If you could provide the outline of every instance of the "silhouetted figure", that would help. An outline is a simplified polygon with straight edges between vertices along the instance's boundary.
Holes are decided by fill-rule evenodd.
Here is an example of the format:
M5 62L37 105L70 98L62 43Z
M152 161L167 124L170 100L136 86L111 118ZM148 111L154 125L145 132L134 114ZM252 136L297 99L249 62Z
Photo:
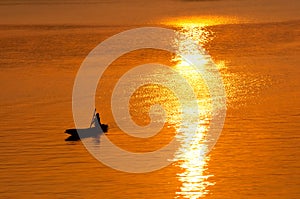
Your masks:
M106 133L108 130L108 125L106 124L101 124L99 112L95 114L94 112L95 115L93 117L89 128L83 129L69 129L65 130L65 133L71 135L66 139L64 140L69 141L76 141L82 139L80 138L85 138L96 137L101 135L101 133ZM79 137L78 131L80 131L80 135ZM93 123L95 127L92 127ZM102 131L100 130L101 128L102 130ZM96 112L96 110L94 111Z
M101 125L100 118L100 116L98 112L96 115L96 118L99 124Z
M96 114L93 121L91 125L94 124L95 127L100 128L101 126L100 117L99 113L96 113Z

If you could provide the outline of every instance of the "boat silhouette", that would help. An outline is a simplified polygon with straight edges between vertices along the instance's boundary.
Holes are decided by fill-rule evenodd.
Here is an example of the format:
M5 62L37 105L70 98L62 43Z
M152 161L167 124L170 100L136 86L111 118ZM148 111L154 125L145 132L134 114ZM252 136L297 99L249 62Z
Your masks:
M100 126L98 127L93 127L82 129L69 129L65 130L65 133L70 135L69 137L64 140L67 141L77 141L83 138L95 138L108 131L108 125L106 124L100 124Z
M100 120L100 116L99 113L96 112L96 109L95 108L91 123L89 128L81 129L69 129L65 130L65 133L70 135L69 137L64 140L67 141L76 141L81 139L82 138L89 138L91 137L96 138L102 134L107 132L108 130L108 125L106 124L101 124ZM94 127L91 126L94 125Z

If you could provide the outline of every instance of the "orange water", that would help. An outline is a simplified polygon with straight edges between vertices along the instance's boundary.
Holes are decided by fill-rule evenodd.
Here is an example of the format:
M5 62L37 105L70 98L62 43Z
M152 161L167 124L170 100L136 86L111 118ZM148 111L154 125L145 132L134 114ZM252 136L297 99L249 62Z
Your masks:
M105 166L90 155L81 142L64 142L67 136L63 133L65 129L74 127L72 115L72 89L77 70L85 57L99 42L121 31L133 27L53 26L1 26L0 35L1 39L0 82L1 95L0 102L1 129L0 198L167 198L296 198L300 198L299 147L300 90L299 69L299 21L293 21L284 23L219 25L205 28L207 40L203 45L219 68L223 78L227 95L227 115L224 128L216 146L207 157L203 157L200 164L192 164L190 160L196 157L185 157L185 161L178 161L163 169L151 173L133 174L117 171ZM177 67L170 53L147 50L130 53L114 62L100 83L95 104L101 114L101 120L110 126L108 137L119 146L127 150L142 152L154 150L169 142L176 132L176 124L169 129L164 129L162 133L146 140L132 138L126 135L117 127L111 114L108 95L119 76L131 67L154 60ZM151 88L141 88L137 93L142 98L132 99L132 115L138 124L145 124L149 120L143 107ZM165 95L172 95L162 89L157 96L158 100L166 100ZM176 99L170 97L168 104L176 108Z

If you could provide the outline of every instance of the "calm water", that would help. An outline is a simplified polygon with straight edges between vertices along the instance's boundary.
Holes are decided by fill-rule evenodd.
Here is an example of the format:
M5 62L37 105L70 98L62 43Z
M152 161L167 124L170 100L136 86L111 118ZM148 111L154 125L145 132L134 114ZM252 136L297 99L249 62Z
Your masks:
M105 39L119 32L134 27L68 26L0 26L0 38L1 53L0 68L1 93L0 104L1 128L0 198L167 198L186 198L191 199L202 198L300 198L300 136L299 132L300 106L299 54L300 21L293 21L281 23L220 25L203 28L187 26L176 30L192 36L204 46L218 67L223 78L227 95L227 115L223 131L214 149L206 157L199 155L198 151L203 145L199 136L199 146L190 146L184 142L184 136L179 137L182 149L190 149L184 152L178 151L174 156L176 162L165 168L154 172L141 174L132 174L114 170L104 165L91 156L81 142L65 142L64 129L74 127L72 112L72 89L76 74L82 61L93 48ZM176 134L178 122L176 118L176 99L168 90L150 85L137 90L131 102L131 115L138 124L144 125L148 123L147 107L156 102L163 103L167 111L175 116L168 119L168 126L157 136L143 140L127 136L118 128L111 114L110 105L110 94L115 83L124 72L136 65L155 61L169 65L193 80L192 75L184 74L186 66L170 53L152 50L140 50L126 55L115 61L105 73L97 91L96 106L101 114L101 120L110 126L108 137L117 145L127 150L138 152L152 151L165 145ZM202 82L196 82L197 97L203 106L202 125L207 126L210 120L208 95ZM155 94L150 93L156 88Z

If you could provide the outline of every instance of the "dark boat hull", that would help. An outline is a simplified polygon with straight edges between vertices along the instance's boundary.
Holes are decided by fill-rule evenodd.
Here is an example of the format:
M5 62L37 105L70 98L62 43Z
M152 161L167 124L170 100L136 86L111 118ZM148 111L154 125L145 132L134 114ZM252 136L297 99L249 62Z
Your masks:
M66 141L73 141L80 140L80 138L96 137L102 134L102 133L106 133L108 129L108 125L104 124L101 124L101 130L99 127L95 127L83 129L67 129L65 132L65 133L70 135L71 136L67 138ZM79 135L80 133L80 137Z

